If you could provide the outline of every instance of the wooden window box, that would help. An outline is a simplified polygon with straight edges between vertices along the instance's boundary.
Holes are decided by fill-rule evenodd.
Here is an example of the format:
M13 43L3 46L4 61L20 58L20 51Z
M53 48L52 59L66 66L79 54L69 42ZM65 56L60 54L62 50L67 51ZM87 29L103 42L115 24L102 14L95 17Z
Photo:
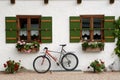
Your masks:
M103 51L105 49L99 48L85 48L87 49L82 48L83 51L90 52L96 52Z
M35 48L27 50L23 48L24 49L19 49L17 50L21 53L35 53L39 51L39 48Z
M97 52L105 50L104 49L104 43L100 42L86 42L82 43L82 49L83 51L92 52Z
M25 42L27 41L22 40L20 41L18 41L16 45L17 50L22 53L35 53L39 51L39 48L40 46L38 41L34 41L30 43Z

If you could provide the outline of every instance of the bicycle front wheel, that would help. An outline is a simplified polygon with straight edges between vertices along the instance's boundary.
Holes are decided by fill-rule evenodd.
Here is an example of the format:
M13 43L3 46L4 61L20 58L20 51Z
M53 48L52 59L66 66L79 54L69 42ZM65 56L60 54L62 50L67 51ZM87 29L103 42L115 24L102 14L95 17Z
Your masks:
M64 55L61 60L61 64L64 69L68 71L71 71L75 69L78 65L78 59L76 55L72 53L68 53Z
M36 72L41 73L47 73L45 72L49 71L50 67L51 67L51 63L49 59L45 56L39 56L35 58L33 62L33 67Z

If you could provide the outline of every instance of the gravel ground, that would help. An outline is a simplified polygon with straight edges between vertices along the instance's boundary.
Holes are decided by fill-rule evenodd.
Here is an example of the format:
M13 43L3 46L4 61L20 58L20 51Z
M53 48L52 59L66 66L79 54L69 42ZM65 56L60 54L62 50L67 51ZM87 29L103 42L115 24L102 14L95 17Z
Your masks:
M120 80L120 72L105 72L99 73L85 72L76 71L70 72L48 72L43 74L39 74L33 71L21 71L23 72L19 72L14 74L7 74L3 72L0 72L0 80Z

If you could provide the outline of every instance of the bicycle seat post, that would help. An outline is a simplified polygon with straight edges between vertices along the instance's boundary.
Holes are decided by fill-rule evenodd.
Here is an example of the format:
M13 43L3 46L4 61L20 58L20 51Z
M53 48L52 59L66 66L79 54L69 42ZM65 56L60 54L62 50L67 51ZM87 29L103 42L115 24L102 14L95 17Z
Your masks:
M60 46L62 47L62 51L64 46L65 48L66 44L65 44L61 44Z

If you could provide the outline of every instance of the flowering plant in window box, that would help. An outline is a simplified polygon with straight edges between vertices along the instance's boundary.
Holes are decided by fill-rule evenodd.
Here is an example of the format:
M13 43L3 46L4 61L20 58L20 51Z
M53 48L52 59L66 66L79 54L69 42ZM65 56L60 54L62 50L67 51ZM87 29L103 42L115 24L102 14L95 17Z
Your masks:
M102 42L83 42L82 45L82 50L87 51L100 51L104 50L104 43Z
M89 67L88 65L88 70L91 66L92 67L94 72L101 72L105 70L105 65L103 61L101 60L95 60L89 64L91 65Z
M39 46L40 48L39 42L35 41L31 42L32 43L27 43L23 40L19 41L18 41L16 45L16 47L18 51L28 53L35 52L39 51Z
M15 62L14 60L9 60L7 61L5 62L7 63L4 63L5 72L10 73L17 73L15 72L19 71L20 67L21 69L20 63L21 61L19 59L19 62Z

